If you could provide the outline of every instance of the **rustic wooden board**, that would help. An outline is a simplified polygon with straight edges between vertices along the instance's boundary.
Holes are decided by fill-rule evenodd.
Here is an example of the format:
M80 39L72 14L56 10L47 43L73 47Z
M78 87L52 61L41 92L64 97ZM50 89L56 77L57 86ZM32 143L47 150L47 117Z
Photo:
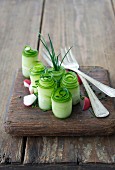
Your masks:
M90 109L86 111L82 111L81 105L79 104L73 107L72 115L67 119L63 120L62 120L55 118L51 111L44 112L38 108L26 107L23 103L23 96L29 94L28 89L23 87L23 82L24 78L22 74L21 70L19 70L15 83L15 85L14 90L9 109L8 116L5 123L5 128L6 132L16 136L46 136L44 135L51 136L71 136L73 135L78 136L97 135L106 135L113 134L115 131L115 111L113 105L113 101L112 99L108 97L107 100L102 100L102 102L105 106L110 112L110 116L106 118L101 118L101 119L94 117L91 113L91 109ZM107 71L99 67L83 67L82 70L87 73L101 82L105 84L109 84L108 75Z
M56 163L60 164L64 163L73 164L75 163L79 165L89 163L115 163L115 146L114 142L115 140L115 136L107 137L77 137L71 136L73 137L28 137L27 140L26 150L25 155L24 164L46 164L51 163L49 164Z
M20 137L13 137L5 133L3 124L6 111L9 105L9 101L12 93L12 83L14 83L15 75L15 71L18 67L16 66L21 67L21 52L23 48L26 44L30 44L33 48L37 48L37 42L38 40L36 35L38 34L38 30L40 29L40 22L42 10L42 0L35 0L31 1L25 0L26 1L21 0L17 1L18 0L2 0L4 1L0 1L0 74L1 72L0 81L0 164L17 164L22 162L24 155L23 157L24 152L25 142L24 138Z

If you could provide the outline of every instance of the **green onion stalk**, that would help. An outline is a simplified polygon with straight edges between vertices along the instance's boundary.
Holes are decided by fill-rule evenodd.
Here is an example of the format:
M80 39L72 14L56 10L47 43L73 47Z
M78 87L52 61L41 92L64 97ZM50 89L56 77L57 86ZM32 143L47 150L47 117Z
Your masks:
M22 52L22 73L24 77L29 78L30 76L30 68L32 68L38 60L38 51L33 49L29 46L25 46Z
M48 73L44 73L43 76L42 74L38 83L38 104L41 109L45 111L50 110L52 107L51 101L51 97L52 93L57 86L56 82L53 77L49 74Z
M54 76L54 78L58 81L57 84L65 72L65 70L62 66L63 61L72 47L70 48L69 49L63 57L62 55L62 59L60 63L59 61L59 58L60 54L56 55L52 41L48 33L49 43L49 45L47 44L44 38L40 33L39 35L40 41L41 41L44 47L47 52L47 53L49 56L53 65L53 67L47 70Z
M54 91L52 94L51 100L52 102L52 110L54 115L58 118L66 118L70 116L72 111L72 98L71 94L67 88L60 87L55 90Z
M79 83L77 77L75 73L70 71L70 72L65 73L65 74L62 78L60 85L62 87L64 87L68 89L72 95L72 104L75 105L80 102L80 90Z
M45 71L45 67L42 62L38 62L37 64L33 66L30 70L30 74L31 84L34 90L34 93L37 93L38 92L36 84L36 81L39 81L41 74L43 74Z

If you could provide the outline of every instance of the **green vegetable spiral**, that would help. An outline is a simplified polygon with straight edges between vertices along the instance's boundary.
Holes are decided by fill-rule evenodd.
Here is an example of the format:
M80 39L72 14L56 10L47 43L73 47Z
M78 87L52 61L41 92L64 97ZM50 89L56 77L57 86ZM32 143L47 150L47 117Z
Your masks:
M38 85L38 101L39 107L43 110L50 110L52 106L51 101L51 97L52 93L56 87L57 86L55 81L53 77L49 74L47 73L43 73L45 74L41 75Z
M75 105L78 103L79 103L80 99L80 92L79 83L77 77L75 73L70 71L70 72L65 73L63 77L62 78L60 85L62 87L64 87L68 89L72 95L72 104Z
M38 51L33 49L29 46L25 46L22 52L23 55L27 57L33 57L37 55L38 55Z
M39 74L39 75L44 72L45 68L45 66L41 63L43 62L39 62L39 63L34 66L34 67L30 69L30 75L35 76Z
M22 72L23 76L27 77L28 79L30 76L30 71L31 67L33 67L36 63L38 60L38 51L36 50L31 49L31 47L29 46L25 46L22 52Z
M52 97L53 100L60 103L66 102L70 100L71 100L71 93L66 89L68 88L64 88L60 87L61 88L58 88L53 92Z
M49 73L56 79L54 80L60 81L60 80L64 74L65 72L65 68L64 67L60 67L59 71L56 71L53 67L48 69L48 73Z
M46 73L42 74L44 75L41 75L39 82L39 87L47 89L52 87L56 85L56 83L52 76L50 74Z
M72 98L71 94L68 90L68 89L60 87L56 89L53 93L51 98L52 102L52 110L54 115L58 118L67 118L69 115L70 117L70 115L72 111Z
M76 74L75 73L70 71L70 72L65 73L65 74L62 79L61 84L61 86L71 89L78 87L79 85Z
M37 64L30 69L30 74L31 84L34 88L34 93L37 93L38 91L36 87L36 81L39 81L41 74L43 74L45 71L45 66L41 63L43 62L38 62L38 64Z

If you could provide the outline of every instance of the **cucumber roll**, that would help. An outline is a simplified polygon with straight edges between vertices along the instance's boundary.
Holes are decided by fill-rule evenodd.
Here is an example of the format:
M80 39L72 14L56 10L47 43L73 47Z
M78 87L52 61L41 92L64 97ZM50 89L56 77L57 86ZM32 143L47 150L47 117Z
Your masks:
M29 46L25 46L22 52L22 73L24 77L29 78L30 76L30 69L35 63L35 61L38 61L38 51L33 49Z
M64 67L61 66L57 72L53 67L48 69L48 73L50 73L54 78L57 82L57 83L59 87L59 83L62 77L66 72Z
M45 67L42 62L38 62L38 64L37 64L30 69L30 73L31 85L34 89L34 93L38 92L37 91L36 82L37 81L40 79L41 73L42 75L45 71Z
M53 93L51 98L52 102L52 110L54 115L58 118L66 118L70 116L72 111L72 98L71 94L68 90L67 88L60 87L56 89Z
M60 85L62 87L64 87L68 89L72 95L72 104L75 105L80 102L80 90L79 83L77 77L75 73L70 71L70 72L65 73L65 74L62 78Z
M54 79L50 74L46 73L42 74L44 75L41 75L38 85L38 103L40 108L45 111L48 110L50 110L52 108L51 99L52 92L53 92L57 85Z

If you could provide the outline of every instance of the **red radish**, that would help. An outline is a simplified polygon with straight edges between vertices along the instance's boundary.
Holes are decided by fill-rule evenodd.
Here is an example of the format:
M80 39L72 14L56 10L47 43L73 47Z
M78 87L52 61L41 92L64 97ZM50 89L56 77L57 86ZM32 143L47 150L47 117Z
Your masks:
M24 87L28 87L29 89L29 87L31 83L32 82L28 79L25 79L24 82Z
M90 100L88 97L83 96L80 102L82 106L82 109L83 111L88 110L91 105Z
M34 93L34 89L30 83L29 90L30 94L33 94Z
M67 69L66 68L66 72L69 72L71 70Z
M27 106L31 106L35 101L37 97L33 94L29 94L31 95L24 96L23 101L24 105Z

